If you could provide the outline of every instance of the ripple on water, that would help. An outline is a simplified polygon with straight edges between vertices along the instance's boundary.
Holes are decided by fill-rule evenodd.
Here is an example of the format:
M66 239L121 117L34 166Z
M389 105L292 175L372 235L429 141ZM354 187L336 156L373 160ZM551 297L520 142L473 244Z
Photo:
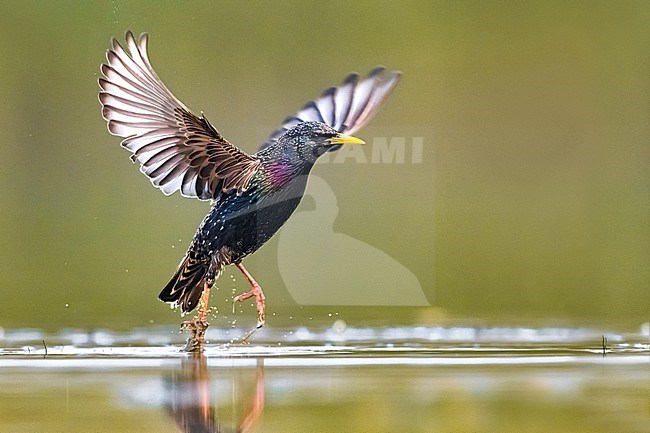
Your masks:
M441 327L437 326L361 328L335 326L323 329L312 329L303 326L293 329L279 329L265 328L256 333L252 344L241 344L235 336L245 334L243 329L208 329L205 354L213 366L247 365L255 362L255 358L267 358L267 366L440 365L498 365L561 364L602 362L605 354L608 363L630 364L647 362L650 345L642 327L638 333L610 333L606 335L606 346L601 332L591 328L532 327ZM121 333L101 329L90 332L65 328L54 335L33 329L6 330L0 333L0 367L69 367L84 368L133 367L151 367L163 364L166 359L175 359L186 355L179 350L186 336L171 327L154 327Z

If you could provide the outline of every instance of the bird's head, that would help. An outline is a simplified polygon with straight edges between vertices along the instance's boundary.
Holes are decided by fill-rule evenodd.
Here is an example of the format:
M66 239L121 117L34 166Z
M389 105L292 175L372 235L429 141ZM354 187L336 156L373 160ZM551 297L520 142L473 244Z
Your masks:
M297 124L284 133L278 140L278 144L281 145L282 151L288 157L297 161L313 164L324 152L335 150L346 144L364 144L365 142L358 138L342 134L324 123L310 121Z

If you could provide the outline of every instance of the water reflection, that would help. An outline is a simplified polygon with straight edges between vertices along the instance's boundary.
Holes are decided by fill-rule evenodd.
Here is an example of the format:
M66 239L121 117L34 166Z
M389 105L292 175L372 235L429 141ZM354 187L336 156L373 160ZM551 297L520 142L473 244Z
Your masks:
M608 336L608 354L603 358L596 337L590 345L548 343L507 345L484 341L471 346L444 341L434 345L412 340L412 345L378 347L262 346L207 347L207 358L199 354L189 357L179 354L177 347L99 347L70 349L48 344L48 355L44 358L44 349L15 350L10 353L0 351L0 432L133 432L144 433L181 432L377 432L498 432L502 433L539 432L649 432L648 411L648 336L630 336L620 340L613 335Z
M229 429L220 424L219 420L215 413L212 396L217 395L221 392L230 392L226 389L214 389L207 366L207 359L202 353L191 354L182 360L180 369L173 372L166 381L167 400L166 409L181 430L186 433L210 433L231 431L244 433L251 430L257 423L264 409L265 388L264 375L264 358L259 358L257 364L254 389L251 400L244 405L246 413L242 420L238 422L235 428Z

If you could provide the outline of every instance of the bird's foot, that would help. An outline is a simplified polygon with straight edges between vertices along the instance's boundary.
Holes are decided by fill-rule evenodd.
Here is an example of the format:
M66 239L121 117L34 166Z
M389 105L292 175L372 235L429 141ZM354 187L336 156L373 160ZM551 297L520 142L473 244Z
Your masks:
M198 317L194 319L182 322L181 327L181 331L190 331L190 336L187 340L183 350L189 352L199 352L203 351L204 337L206 331L209 325L207 321L204 318Z
M265 322L265 296L261 288L258 284L254 284L253 289L245 293L241 294L237 296L233 299L233 313L234 311L234 304L237 302L241 302L252 297L255 297L257 310L257 323L256 327L245 335L243 339L244 342L249 341L248 340L256 330L264 326Z

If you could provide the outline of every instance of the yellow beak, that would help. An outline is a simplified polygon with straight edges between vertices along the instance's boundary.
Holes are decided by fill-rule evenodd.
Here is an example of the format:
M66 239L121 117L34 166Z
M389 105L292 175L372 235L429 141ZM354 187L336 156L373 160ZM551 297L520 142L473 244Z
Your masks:
M362 140L358 138L351 136L343 135L339 135L339 136L328 139L329 142L334 145L337 144L364 144L366 143Z

